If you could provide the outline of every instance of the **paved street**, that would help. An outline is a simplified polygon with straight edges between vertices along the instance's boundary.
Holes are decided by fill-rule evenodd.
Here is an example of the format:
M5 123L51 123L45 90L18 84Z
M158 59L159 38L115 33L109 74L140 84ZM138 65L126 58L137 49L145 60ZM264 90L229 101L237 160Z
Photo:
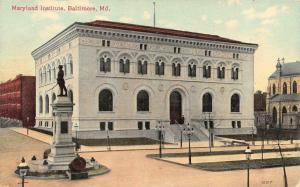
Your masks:
M93 177L85 180L74 181L70 181L66 179L62 180L25 180L29 182L26 186L49 186L53 187L60 186L87 186L92 187L96 186L107 187L119 186L138 187L148 187L157 186L168 187L219 186L246 186L246 171L212 172L204 171L152 159L145 156L149 154L157 153L157 150L143 150L129 151L94 152L82 153L82 157L89 157L93 156L101 163L109 167L112 171L106 175ZM0 129L0 186L18 186L19 178L15 176L13 172L22 156L29 160L34 153L40 158L44 149L50 146L40 141L31 138L7 129ZM283 186L283 175L282 168L272 168L273 169L250 170L250 177L251 179L250 186ZM300 173L299 175L300 166L287 167L287 173L289 181L289 186L295 186L299 183ZM187 150L179 150L174 149L170 150L164 150L164 152L178 152Z

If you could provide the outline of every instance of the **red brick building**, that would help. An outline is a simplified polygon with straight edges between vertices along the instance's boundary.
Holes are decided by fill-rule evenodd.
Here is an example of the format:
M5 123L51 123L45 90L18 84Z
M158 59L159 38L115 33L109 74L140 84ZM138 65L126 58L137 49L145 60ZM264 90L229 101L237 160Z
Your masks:
M266 111L266 101L267 93L265 92L257 91L254 95L254 111Z
M16 78L0 84L0 117L4 117L14 119L21 120L24 127L30 126L34 126L35 120L35 76L29 76L17 75ZM27 116L29 120L27 122Z

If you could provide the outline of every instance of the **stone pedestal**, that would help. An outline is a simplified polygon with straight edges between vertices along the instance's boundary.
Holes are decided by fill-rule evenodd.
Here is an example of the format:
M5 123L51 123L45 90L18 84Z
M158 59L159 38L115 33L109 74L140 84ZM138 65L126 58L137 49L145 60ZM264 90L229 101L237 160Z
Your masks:
M51 152L48 157L48 166L49 170L57 170L55 171L64 170L68 170L70 162L75 158L75 143L72 142L72 122L71 120L73 104L69 98L69 97L58 96L54 103L52 104L54 120L53 133L53 141L51 147Z

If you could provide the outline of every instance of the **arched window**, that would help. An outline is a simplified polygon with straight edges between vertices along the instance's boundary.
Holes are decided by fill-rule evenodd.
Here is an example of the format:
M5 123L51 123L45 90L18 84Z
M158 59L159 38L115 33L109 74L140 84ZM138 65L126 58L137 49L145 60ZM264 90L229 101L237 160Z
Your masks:
M287 85L285 81L283 84L283 90L282 94L287 94Z
M237 80L239 77L239 68L237 67L232 67L231 72L231 77L233 80Z
M42 70L40 68L39 71L39 81L41 85L43 82Z
M74 74L73 73L73 62L72 57L73 56L69 55L68 60L68 66L70 67L68 67L70 75Z
M203 68L203 77L206 78L210 78L211 76L211 66L209 65L204 65Z
M202 111L205 112L212 112L212 98L211 94L207 93L205 93L202 98Z
M282 114L288 113L287 112L287 110L285 106L282 108Z
M69 90L68 92L68 96L70 99L73 104L73 94L72 90Z
M49 97L50 96L46 95L45 100L45 113L49 113Z
M68 76L67 67L66 63L64 62L63 64L63 68L64 74L66 77Z
M51 67L52 66L48 65L48 78L50 83L52 80L51 71Z
M273 95L277 94L276 93L276 86L277 85L273 84L272 89Z
M180 63L174 62L176 63L172 63L172 75L175 76L180 76L181 72L181 67Z
M298 110L296 105L294 105L292 109L293 112L297 112Z
M129 73L130 71L130 60L128 59L124 56L123 58L119 60L119 72L123 73L126 74L124 73Z
M42 72L43 82L44 84L47 83L46 70L46 69L47 68L43 67L43 74Z
M39 113L43 113L43 99L41 95L39 98Z
M276 125L277 123L277 111L275 107L274 106L272 113L272 121L273 125Z
M111 60L107 55L103 55L100 59L100 71L103 72L110 72L111 70Z
M164 75L164 63L160 58L155 64L155 74L158 75Z
M137 96L137 111L149 111L149 97L148 93L144 90L143 90L139 92Z
M188 65L188 76L191 77L196 77L196 65L192 63Z
M233 94L231 98L231 112L240 112L240 99L238 94Z
M225 67L218 67L217 70L217 77L220 79L224 79L225 77Z
M54 92L52 95L52 102L53 104L56 98L56 94Z
M146 61L143 57L141 60L138 60L138 74L143 74L141 75L146 74L147 74L147 59Z
M102 90L99 94L99 111L113 111L113 96L111 91L107 89Z
M297 82L295 81L293 81L293 93L297 93Z

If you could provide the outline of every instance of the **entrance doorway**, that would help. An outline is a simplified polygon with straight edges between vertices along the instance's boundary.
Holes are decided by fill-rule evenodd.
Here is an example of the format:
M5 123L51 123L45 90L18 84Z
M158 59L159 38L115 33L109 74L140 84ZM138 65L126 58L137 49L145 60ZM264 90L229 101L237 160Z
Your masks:
M170 123L173 124L177 123L181 123L182 111L182 99L181 94L177 91L173 91L170 96Z

